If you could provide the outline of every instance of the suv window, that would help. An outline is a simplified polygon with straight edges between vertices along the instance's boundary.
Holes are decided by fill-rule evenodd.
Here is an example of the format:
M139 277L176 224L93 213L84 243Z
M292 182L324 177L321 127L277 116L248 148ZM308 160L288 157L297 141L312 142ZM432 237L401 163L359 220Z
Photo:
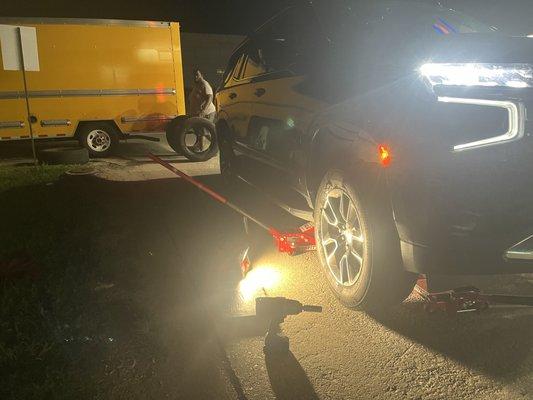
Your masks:
M252 44L251 44L247 50L246 55L247 55L246 62L242 76L242 78L250 78L261 75L271 72L267 65L263 54L263 50Z
M229 83L232 77L237 76L237 75L242 64L242 60L244 56L241 50L232 55L229 61L223 77L223 86L227 86Z
M259 29L254 36L244 77L256 76L262 74L290 69L303 64L313 55L320 42L318 31L318 23L309 7L293 7L286 10Z

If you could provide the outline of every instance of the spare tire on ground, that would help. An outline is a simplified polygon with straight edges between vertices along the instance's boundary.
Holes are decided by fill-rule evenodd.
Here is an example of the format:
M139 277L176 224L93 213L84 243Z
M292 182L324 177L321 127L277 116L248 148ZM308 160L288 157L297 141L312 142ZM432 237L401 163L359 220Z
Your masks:
M183 124L189 117L185 115L182 115L175 118L169 122L166 128L166 138L169 145L176 153L181 155L182 153L179 139L180 133L183 129Z
M50 165L67 164L67 165L76 164L84 164L89 162L89 154L87 149L83 148L51 148L47 149L42 149L37 152L37 157L40 162Z
M189 160L199 162L208 160L214 157L218 152L218 148L215 125L210 121L204 118L196 117L187 118L179 117L170 123L167 129L167 141L176 153L181 154L188 158Z

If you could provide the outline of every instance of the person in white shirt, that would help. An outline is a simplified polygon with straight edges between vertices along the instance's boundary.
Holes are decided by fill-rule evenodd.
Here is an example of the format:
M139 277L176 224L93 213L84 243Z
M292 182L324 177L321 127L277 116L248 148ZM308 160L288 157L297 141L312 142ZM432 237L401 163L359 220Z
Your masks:
M189 97L189 114L192 116L205 118L213 122L216 115L216 109L213 100L213 90L210 84L204 79L203 75L199 69L195 69L194 74L194 86Z
M199 117L204 118L212 122L214 122L216 115L216 109L213 100L214 97L211 85L204 79L203 75L199 69L194 69L194 86L189 96L189 115L193 117ZM192 147L193 151L198 152L205 151L204 140L204 136L208 134L204 128L204 135L199 135L194 146Z

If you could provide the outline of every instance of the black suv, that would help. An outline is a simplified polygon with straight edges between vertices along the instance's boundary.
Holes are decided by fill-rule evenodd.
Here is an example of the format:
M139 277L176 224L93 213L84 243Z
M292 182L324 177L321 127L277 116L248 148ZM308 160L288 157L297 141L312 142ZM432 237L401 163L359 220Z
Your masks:
M457 12L437 6L411 1L365 2L329 0L290 7L256 30L233 54L218 94L218 134L224 165L281 202L296 215L314 222L319 257L330 285L342 302L349 306L372 307L399 302L410 293L418 273L459 274L512 273L533 271L533 126L526 113L533 104L533 39L503 36L496 29Z

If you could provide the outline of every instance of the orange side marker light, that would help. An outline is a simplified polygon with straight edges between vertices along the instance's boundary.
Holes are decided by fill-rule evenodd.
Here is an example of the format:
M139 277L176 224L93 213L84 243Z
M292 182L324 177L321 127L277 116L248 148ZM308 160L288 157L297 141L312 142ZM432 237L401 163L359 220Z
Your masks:
M378 148L379 160L382 166L386 167L390 165L392 159L390 150L388 146L382 144L378 146Z

